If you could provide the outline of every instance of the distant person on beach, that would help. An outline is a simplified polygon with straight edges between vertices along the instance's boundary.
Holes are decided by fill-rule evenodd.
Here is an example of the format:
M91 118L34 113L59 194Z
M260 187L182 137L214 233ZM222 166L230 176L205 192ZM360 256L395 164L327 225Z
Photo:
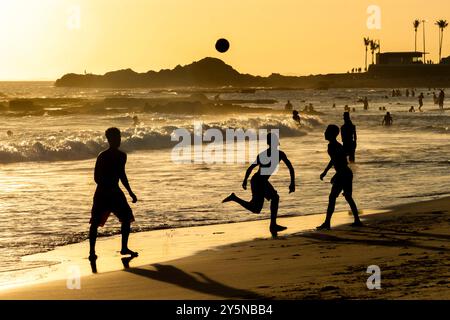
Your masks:
M134 115L136 116L133 116L133 124L134 126L138 126L140 124L140 120L139 120L138 116Z
M385 126L391 126L393 123L393 119L390 113L391 112L387 112L382 121L382 125Z
M268 148L257 156L256 161L250 165L246 172L242 186L245 191L247 188L247 181L254 168L259 167L257 172L251 177L251 184L252 198L249 202L240 198L233 193L222 201L223 203L233 201L239 204L246 209L254 213L259 214L263 207L264 199L271 201L270 208L271 214L270 233L275 237L279 231L283 231L287 228L276 223L279 202L279 196L277 192L269 181L271 176L278 167L279 163L283 161L289 169L291 182L289 186L289 193L295 192L295 177L294 168L284 152L279 149L278 135L269 132L267 139Z
M91 214L89 237L90 245L90 252L89 259L91 262L97 259L95 248L98 227L103 226L111 213L115 214L121 223L122 245L120 253L123 255L130 255L135 257L139 253L131 251L128 247L128 240L130 232L130 225L134 220L134 216L125 196L119 185L120 180L132 199L133 204L137 202L137 198L130 187L125 170L125 166L127 159L127 155L119 149L121 141L121 134L119 129L115 128L110 128L106 130L105 134L109 144L109 148L99 154L95 166L94 179L97 185L94 196Z
M336 105L337 104L333 103L332 108L336 108Z
M368 99L366 96L363 100L364 110L368 110L369 106Z
M293 105L291 104L290 100L288 100L286 105L285 106L285 110L287 111L291 111L293 109Z
M415 112L414 106L411 106L409 110L409 112ZM419 108L419 110L420 110L420 109Z
M421 109L423 106L423 101L424 97L423 93L420 93L419 97L418 95L419 107L419 111L423 111Z
M435 105L438 105L438 97L434 91L433 93L433 101Z
M350 110L349 106L347 105L344 106L344 111L347 112L351 111Z
M445 94L443 90L440 90L440 92L438 98L439 108L443 110L444 106Z
M328 126L325 132L325 139L329 141L328 148L328 153L330 157L330 161L324 171L319 177L322 181L332 167L334 167L336 173L331 180L332 186L329 198L329 202L325 222L320 226L316 228L319 230L331 230L331 219L335 209L336 199L343 190L343 195L350 206L354 217L354 223L351 225L357 227L362 226L358 213L357 207L352 197L352 186L353 174L351 170L348 166L346 153L343 147L336 139L339 134L339 127L333 124Z
M7 132L6 132L8 137L9 137L13 136L13 132L11 130L7 130Z
M409 97L410 93L409 89L406 89L406 90L405 94L406 92L406 97Z
M301 121L299 113L297 110L294 110L293 113L293 119L299 126L301 122Z
M355 153L357 144L357 140L356 127L351 121L349 112L344 112L343 118L344 120L344 125L341 126L341 136L343 144L343 147L351 163L355 163Z

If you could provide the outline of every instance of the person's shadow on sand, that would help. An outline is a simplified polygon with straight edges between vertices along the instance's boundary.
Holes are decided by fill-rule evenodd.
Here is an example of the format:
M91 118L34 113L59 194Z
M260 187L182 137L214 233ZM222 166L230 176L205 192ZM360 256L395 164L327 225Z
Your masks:
M153 267L157 270L152 270L140 268L131 268L124 270L128 272L155 280L169 283L188 289L225 298L259 299L264 299L265 297L247 290L239 289L228 286L213 280L203 274L198 272L193 272L201 278L201 280L173 266L169 265L154 264Z

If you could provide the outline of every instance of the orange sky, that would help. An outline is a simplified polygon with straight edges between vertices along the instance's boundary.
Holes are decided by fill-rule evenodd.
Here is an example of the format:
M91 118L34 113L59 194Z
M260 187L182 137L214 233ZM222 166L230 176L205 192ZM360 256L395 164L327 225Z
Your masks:
M221 58L241 72L262 75L268 75L273 72L292 75L299 75L336 72L345 72L351 68L364 66L364 56L363 35L381 39L382 51L405 51L414 49L414 36L412 22L415 18L426 19L427 51L431 52L430 59L438 60L438 30L434 23L436 19L450 19L450 1L444 0L421 1L417 0L316 0L312 1L296 0L112 0L0 0L0 80L53 80L68 72L83 73L85 69L89 72L100 74L113 70L129 67L138 72L170 68L209 56ZM368 18L367 9L369 5L378 5L381 10L381 30L368 30L366 23ZM231 43L230 50L223 55L214 50L215 39L226 37ZM443 57L450 54L450 27L444 35ZM422 51L422 28L420 28L418 45Z

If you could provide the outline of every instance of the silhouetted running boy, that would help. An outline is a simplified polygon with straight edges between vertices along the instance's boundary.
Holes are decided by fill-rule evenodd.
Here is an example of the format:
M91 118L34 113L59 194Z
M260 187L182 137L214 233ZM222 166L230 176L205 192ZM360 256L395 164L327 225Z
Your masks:
M121 134L119 129L115 128L109 128L105 132L110 148L100 153L97 159L95 167L94 177L97 187L94 196L91 214L89 238L90 242L90 253L89 260L95 260L97 257L95 253L95 248L98 226L104 226L111 212L115 214L121 223L122 245L120 253L123 255L129 254L136 257L139 253L131 251L128 247L128 241L130 230L130 224L135 220L131 209L127 202L126 198L119 186L119 180L120 180L132 199L133 204L137 202L137 197L132 191L127 178L125 170L125 166L127 159L127 155L119 149L121 141Z
M251 184L252 198L250 201L246 201L240 198L233 193L222 201L227 202L233 201L236 202L251 212L259 214L263 208L264 198L271 201L270 209L271 211L271 221L269 230L273 236L277 236L277 232L287 229L286 227L277 225L276 221L279 202L279 197L276 191L269 181L270 176L274 173L280 161L284 161L289 170L291 181L289 188L289 193L295 192L295 177L294 168L284 152L278 149L279 147L278 138L275 134L269 133L267 136L267 143L270 147L258 155L256 161L248 167L242 186L243 190L247 190L247 181L252 171L255 167L259 166L258 171L251 177ZM272 160L276 160L278 163L272 163ZM276 157L276 153L278 153L278 157Z
M350 118L350 113L348 112L344 112L343 116L344 120L344 125L341 126L341 136L343 144L344 149L346 153L349 157L349 161L353 163L354 161L355 163L355 154L357 143L356 127L352 122Z
M324 171L320 176L321 181L325 177L329 170L334 166L336 173L331 180L332 186L329 198L329 202L325 221L321 226L317 227L318 231L323 229L330 230L330 223L335 207L336 200L342 190L345 198L351 208L354 218L354 222L351 226L363 226L358 215L358 209L352 197L352 186L353 174L351 170L348 166L346 154L343 147L336 139L339 134L339 128L335 125L329 125L325 132L325 139L329 141L328 148L328 153L331 159Z

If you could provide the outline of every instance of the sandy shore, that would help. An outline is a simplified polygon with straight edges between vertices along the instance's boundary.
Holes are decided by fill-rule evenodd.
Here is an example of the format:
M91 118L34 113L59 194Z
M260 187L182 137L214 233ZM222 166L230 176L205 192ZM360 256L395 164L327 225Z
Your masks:
M132 247L140 250L141 256L123 265L116 250L119 245L117 236L99 241L99 258L97 266L99 273L93 275L86 259L87 243L63 247L51 252L26 258L59 261L58 265L41 272L41 280L33 280L33 284L0 290L0 299L342 299L450 299L450 197L431 201L399 206L386 213L363 214L364 227L356 230L346 224L352 220L348 213L336 213L332 224L344 224L329 231L318 232L310 230L325 218L321 215L280 219L280 223L288 226L290 232L282 233L278 239L267 237L267 220L232 224L157 231L133 234L131 240ZM378 265L381 271L381 290L368 290L366 283L369 276L366 268L371 265ZM80 289L67 289L68 268L76 265L81 275Z

